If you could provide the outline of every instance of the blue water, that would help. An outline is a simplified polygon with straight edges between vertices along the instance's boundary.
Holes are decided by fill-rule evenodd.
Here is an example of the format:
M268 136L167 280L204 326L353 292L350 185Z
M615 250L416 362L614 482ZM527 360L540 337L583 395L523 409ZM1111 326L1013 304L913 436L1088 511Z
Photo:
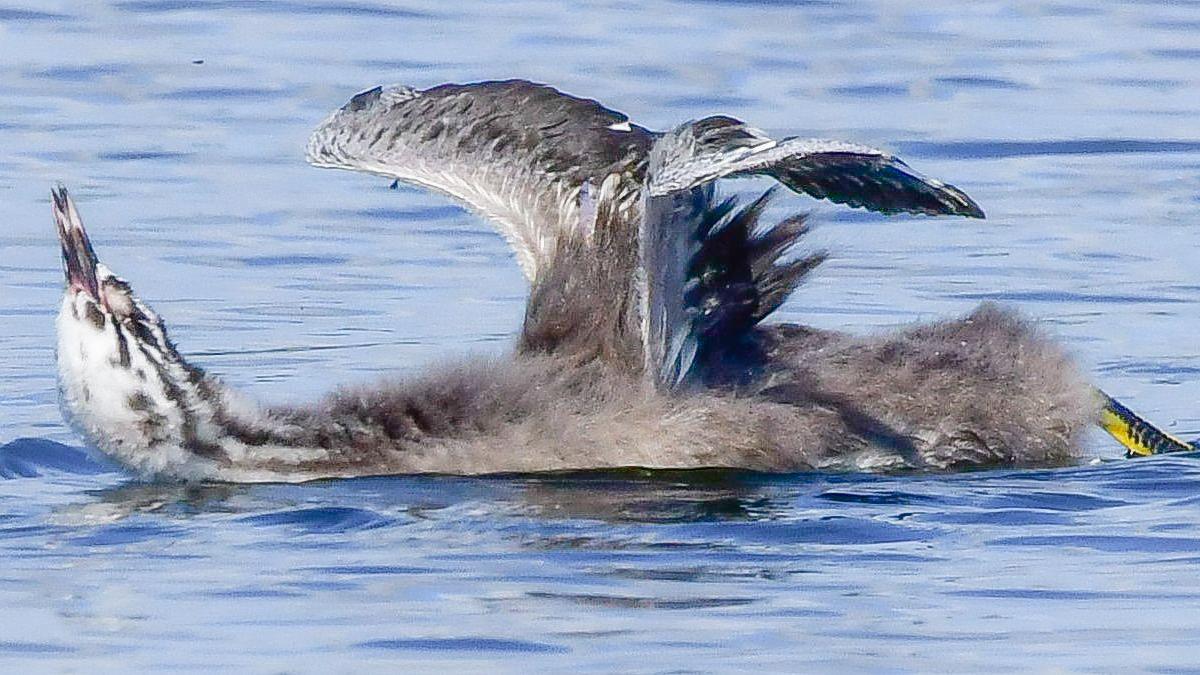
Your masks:
M485 223L438 197L369 177L309 169L300 158L309 128L353 93L381 82L415 85L521 75L599 99L655 129L714 112L732 113L774 133L838 137L895 149L916 168L962 186L988 210L988 221L883 218L795 197L783 207L816 212L815 242L836 255L780 314L824 327L866 332L965 311L984 298L1015 304L1057 334L1100 385L1183 437L1200 437L1200 226L1200 7L1193 3L1042 2L965 4L868 2L483 3L151 0L89 3L0 0L0 444L0 636L0 671L144 670L265 672L423 669L648 672L844 670L1197 670L1200 660L1200 458L1187 456L1128 462L1099 434L1077 468L919 477L634 474L510 479L378 478L287 486L186 486L143 484L88 453L61 421L54 398L53 321L61 280L46 191L58 179L73 189L102 257L161 311L186 354L235 385L269 401L307 400L334 386L458 355L504 351L521 316L526 287L504 244Z

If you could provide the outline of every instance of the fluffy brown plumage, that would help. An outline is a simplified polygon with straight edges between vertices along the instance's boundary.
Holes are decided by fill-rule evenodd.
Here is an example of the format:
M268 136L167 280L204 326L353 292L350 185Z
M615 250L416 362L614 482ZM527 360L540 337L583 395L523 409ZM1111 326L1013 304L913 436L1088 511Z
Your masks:
M328 453L308 463L267 462L252 468L312 475L432 472L465 474L629 467L680 468L722 467L774 471L818 469L884 470L1047 465L1068 462L1077 451L1080 434L1099 412L1093 392L1058 346L1016 315L989 304L963 318L867 338L782 324L761 329L771 373L747 387L664 394L630 371L595 360L585 364L564 355L537 355L445 366L414 380L391 380L339 392L313 407L273 410L270 417L297 431L281 440L291 445L328 448Z
M424 376L344 390L308 407L264 407L251 403L186 361L168 338L165 323L120 279L100 265L65 189L54 192L54 207L68 279L58 321L60 390L66 415L90 442L144 475L251 482L402 473L473 474L636 467L673 468L936 470L980 466L1060 464L1076 454L1082 431L1097 418L1102 404L1058 346L1012 312L986 304L967 317L866 338L762 322L824 257L819 252L793 258L786 254L805 232L803 219L792 217L770 228L759 223L767 195L744 208L717 198L711 181L722 176L766 172L794 189L880 210L983 215L962 191L913 172L891 155L846 144L785 139L778 144L733 119L711 118L655 135L592 103L524 82L428 89L372 90L354 98L316 132L308 154L320 165L360 168L445 190L497 219L522 257L532 285L521 334L510 357L437 367ZM489 162L495 143L516 143L531 162ZM563 123L531 128L516 105L523 102ZM422 127L430 110L465 122L463 128ZM468 132L482 124L493 144L483 148ZM583 162L570 148L612 149ZM569 145L546 149L563 129L571 130Z

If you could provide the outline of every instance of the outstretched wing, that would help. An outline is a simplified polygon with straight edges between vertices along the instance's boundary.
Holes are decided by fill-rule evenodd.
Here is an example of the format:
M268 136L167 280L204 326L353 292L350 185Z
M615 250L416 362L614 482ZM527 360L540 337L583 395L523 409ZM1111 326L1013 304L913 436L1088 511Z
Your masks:
M626 174L638 186L654 134L592 100L571 97L550 87L520 80L507 80L464 85L447 84L420 91L405 86L377 87L357 95L314 130L307 147L306 158L314 166L358 170L395 178L447 194L491 219L513 248L528 280L536 279L563 232L578 225L579 191L586 182L600 184L609 173ZM636 207L636 195L631 195L631 205Z
M795 139L774 140L730 117L711 117L683 125L661 136L650 150L643 194L643 219L638 233L641 288L643 352L646 372L662 387L678 388L692 382L729 383L752 375L758 355L754 327L785 300L807 273L825 258L821 252L785 261L784 254L806 232L802 218L790 218L769 229L759 227L760 216L772 191L740 210L733 199L717 201L713 183L720 178L757 174L770 175L791 189L836 202L887 213L902 212L983 217L983 212L967 195L952 186L921 176L895 157L868 147L843 142Z
M719 178L757 174L770 175L793 190L835 202L885 213L905 212L934 215L955 215L983 218L985 214L970 197L954 186L922 176L898 158L877 149L851 143L829 140L790 138L777 141L733 118L715 116L682 125L665 135L655 146L650 159L650 191L652 196L660 196L698 186Z

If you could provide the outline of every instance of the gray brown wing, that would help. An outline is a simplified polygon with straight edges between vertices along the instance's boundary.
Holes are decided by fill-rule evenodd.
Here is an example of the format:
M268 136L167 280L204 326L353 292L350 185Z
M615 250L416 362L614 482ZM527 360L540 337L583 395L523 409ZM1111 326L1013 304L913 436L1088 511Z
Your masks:
M536 278L562 232L579 227L579 190L585 182L600 184L609 173L627 174L633 185L640 185L648 151L656 135L592 100L573 97L546 86L517 79L469 84L447 84L420 91L404 86L378 87L359 94L325 120L312 134L305 155L314 166L364 171L419 185L451 196L492 220L514 249L528 279Z
M661 386L674 389L694 381L719 382L747 371L754 359L754 326L783 302L804 276L824 258L819 252L785 262L781 257L804 232L802 219L788 219L772 228L759 228L759 219L770 193L738 211L734 200L716 201L713 183L719 179L754 174L770 175L793 190L837 202L887 213L906 212L983 217L983 213L971 199L955 187L921 176L895 157L869 147L844 142L796 139L774 140L730 117L712 117L683 125L661 136L650 150L638 243L643 317L642 340L646 371Z
M885 213L905 212L932 215L955 215L982 218L985 213L970 197L956 187L921 175L895 156L867 146L833 140L790 138L777 141L733 118L716 116L682 125L665 135L655 147L650 159L652 178L649 189L654 197L688 189L720 178L758 174L771 176L793 190L839 203Z

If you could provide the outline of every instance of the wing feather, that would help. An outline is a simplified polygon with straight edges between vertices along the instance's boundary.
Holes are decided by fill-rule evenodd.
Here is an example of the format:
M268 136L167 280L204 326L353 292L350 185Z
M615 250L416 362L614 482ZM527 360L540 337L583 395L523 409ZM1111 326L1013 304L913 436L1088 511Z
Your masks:
M658 386L672 391L694 384L735 384L753 374L759 354L753 328L775 310L825 257L821 251L785 260L787 253L807 231L803 218L796 215L770 227L760 227L761 215L775 192L769 191L740 209L735 198L716 200L712 182L660 196L646 196L646 220L639 239L643 273L646 279L643 337L645 374Z
M792 190L835 202L885 213L903 212L934 215L957 215L982 218L985 214L972 199L956 187L921 175L895 156L868 146L834 140L790 138L777 141L733 118L714 116L679 126L660 141L650 159L651 195L658 196L689 188L721 178L759 174L772 176Z
M324 121L312 134L305 156L315 166L363 171L418 185L453 197L493 221L515 251L527 279L534 280L547 263L559 237L577 226L580 189L588 181L598 185L610 174L628 175L628 184L640 188L648 151L655 135L595 101L570 96L552 88L520 79L469 84L448 84L422 90L402 86L378 87L358 94Z

